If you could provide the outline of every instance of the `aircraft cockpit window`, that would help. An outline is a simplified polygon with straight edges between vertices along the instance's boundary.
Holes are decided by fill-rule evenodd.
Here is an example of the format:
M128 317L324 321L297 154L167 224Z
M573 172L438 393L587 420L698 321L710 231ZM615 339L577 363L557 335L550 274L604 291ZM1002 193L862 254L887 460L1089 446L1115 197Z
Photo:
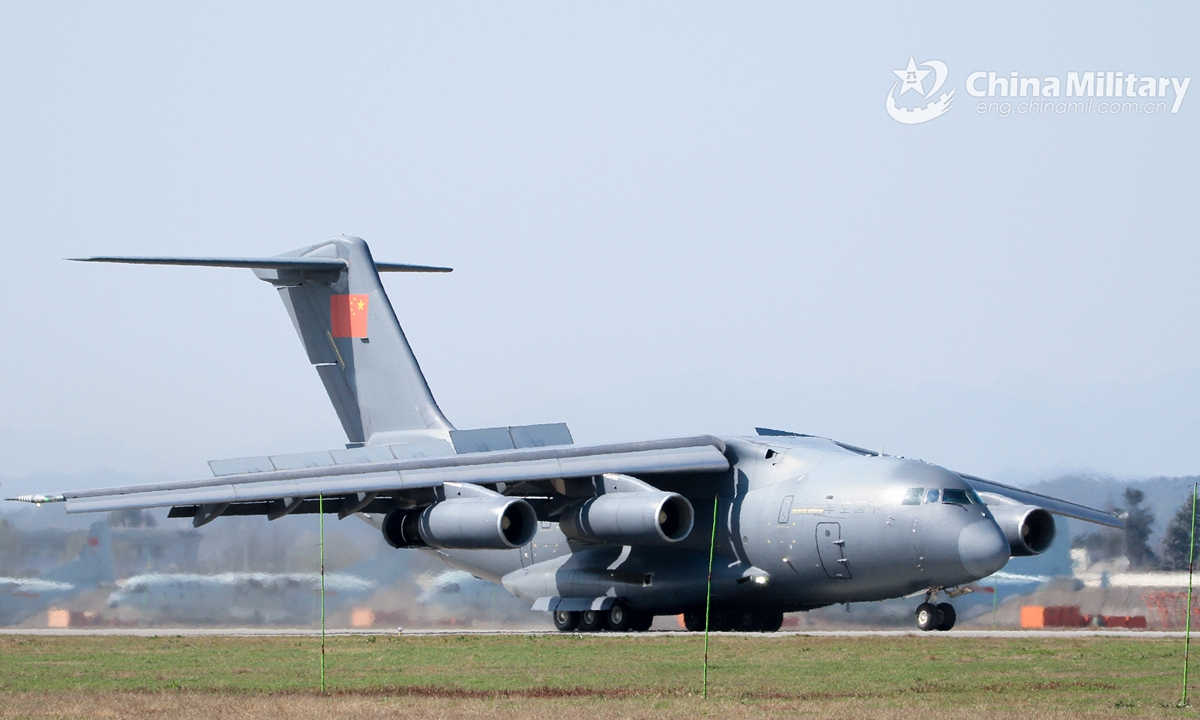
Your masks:
M926 492L925 501L926 504L930 504L937 503L940 497L940 493L939 489L931 488Z
M971 500L966 491L956 488L945 488L942 492L942 502L964 505L971 505Z
M983 505L987 504L985 502L973 488L970 488L965 491L971 499L974 504Z
M902 501L901 505L919 505L924 492L924 488L917 487L919 488L909 488L906 493Z

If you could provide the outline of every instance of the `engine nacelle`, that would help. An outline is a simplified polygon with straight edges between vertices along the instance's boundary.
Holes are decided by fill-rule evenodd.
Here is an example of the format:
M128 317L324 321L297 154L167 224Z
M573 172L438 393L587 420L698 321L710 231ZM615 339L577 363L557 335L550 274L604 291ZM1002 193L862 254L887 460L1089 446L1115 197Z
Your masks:
M990 511L1004 533L1010 544L1011 555L1015 557L1037 555L1047 551L1056 536L1056 528L1053 516L1044 509L1028 505L1012 504L989 506Z
M592 543L630 545L663 545L678 542L686 538L693 527L694 511L689 501L678 493L658 492L615 492L595 497L565 510L560 519L560 530L569 538Z
M497 496L455 498L436 503L423 509L405 510L393 510L384 518L382 532L388 544L395 548L429 547L452 549L509 549L521 547L531 541L537 529L537 519L535 510L524 499Z

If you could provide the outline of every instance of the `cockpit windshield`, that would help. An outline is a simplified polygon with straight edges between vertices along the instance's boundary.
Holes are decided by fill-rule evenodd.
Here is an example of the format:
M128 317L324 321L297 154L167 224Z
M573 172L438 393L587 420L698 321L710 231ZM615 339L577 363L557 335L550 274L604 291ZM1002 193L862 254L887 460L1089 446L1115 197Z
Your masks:
M971 500L966 491L961 489L953 488L947 488L943 490L942 499L943 502L963 505L971 504Z
M983 500L974 489L944 488L945 489L915 487L907 489L902 501L901 505L913 505L943 503L966 505L986 505Z

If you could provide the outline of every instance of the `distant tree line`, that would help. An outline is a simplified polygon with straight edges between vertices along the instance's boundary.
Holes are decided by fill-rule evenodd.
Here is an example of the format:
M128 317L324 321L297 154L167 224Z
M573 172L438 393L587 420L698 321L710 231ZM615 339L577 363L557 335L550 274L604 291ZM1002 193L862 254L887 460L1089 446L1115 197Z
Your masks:
M1193 515L1192 500L1190 495L1174 514L1156 553L1150 542L1155 515L1152 509L1143 505L1145 497L1143 492L1128 486L1123 495L1126 526L1124 530L1106 530L1079 535L1072 541L1072 548L1086 548L1091 561L1111 560L1123 556L1128 558L1131 570L1188 570L1191 545Z

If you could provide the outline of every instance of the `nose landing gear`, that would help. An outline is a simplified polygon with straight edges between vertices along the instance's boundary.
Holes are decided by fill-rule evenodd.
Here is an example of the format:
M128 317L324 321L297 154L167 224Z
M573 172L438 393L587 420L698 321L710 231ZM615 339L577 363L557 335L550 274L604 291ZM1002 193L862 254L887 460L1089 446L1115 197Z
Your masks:
M937 588L926 594L926 601L920 604L916 610L916 619L918 628L923 631L948 631L953 627L956 621L956 612L953 606L946 602L934 604L937 597Z

